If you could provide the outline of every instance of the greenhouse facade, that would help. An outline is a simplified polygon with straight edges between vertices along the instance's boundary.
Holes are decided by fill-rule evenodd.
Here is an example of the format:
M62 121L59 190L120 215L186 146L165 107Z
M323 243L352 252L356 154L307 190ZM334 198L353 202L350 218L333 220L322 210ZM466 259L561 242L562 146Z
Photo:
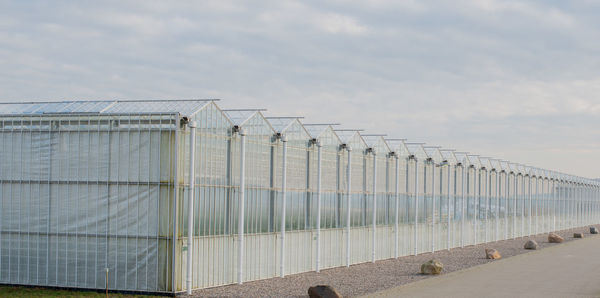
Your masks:
M339 129L336 124L304 123L297 117L265 117L262 110L223 110L212 100L181 100L173 101L91 101L0 103L0 283L43 286L169 293L244 282L423 253L550 232L600 223L599 181L491 158L363 132L359 129Z

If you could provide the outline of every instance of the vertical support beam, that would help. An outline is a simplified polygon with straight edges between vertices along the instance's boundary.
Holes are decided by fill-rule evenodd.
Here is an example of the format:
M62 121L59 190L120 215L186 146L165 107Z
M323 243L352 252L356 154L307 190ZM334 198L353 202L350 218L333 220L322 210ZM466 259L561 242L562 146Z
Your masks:
M377 208L377 158L374 148L372 152L373 162L373 176L372 195L373 199L372 222L372 227L373 231L372 238L372 262L375 263L376 253L376 240Z
M395 166L396 172L395 191L394 196L395 194L395 220L394 224L395 228L394 227L395 235L395 258L399 257L399 218L398 220L399 212L399 182L400 176L399 161L399 157L396 153L395 156Z
M187 263L187 277L186 286L187 294L191 296L192 290L192 274L193 256L192 252L193 250L194 220L194 195L195 173L195 164L196 122L191 120L188 124L190 129L189 150L189 166L188 199L188 234Z
M285 242L286 220L286 212L287 190L287 138L285 135L281 135L280 138L282 142L282 183L281 188L282 198L281 217L280 252L280 277L284 278L285 274Z
M461 165L462 183L462 193L461 214L461 247L464 247L465 233L464 235L465 217L466 217L465 210L466 195L468 191L465 186L469 187L468 186L468 182L469 176L468 172L470 168L468 166L467 169L467 173L465 173L465 167Z
M504 197L505 201L505 224L504 229L505 231L504 240L508 239L508 220L509 210L508 205L509 207L510 187L510 176L512 172L505 172L505 193Z
M450 187L451 181L450 168L450 164L448 163L446 164L447 174L447 250L450 250L451 244L451 231L450 233L451 227L451 215L450 208L451 202Z
M415 199L414 213L415 211L414 226L414 255L418 255L418 243L417 245L418 237L418 201L419 185L418 164L416 157L414 160L415 170L414 168L415 178L415 191L414 195Z
M579 209L581 193L581 187L578 178L575 178L575 202L574 206L575 216L575 222L574 227L578 227L580 224L580 213Z
M174 293L177 291L176 286L176 276L177 268L176 264L178 227L179 191L179 162L180 130L180 117L178 116L175 123L175 144L174 153L172 157L173 162L170 164L173 165L174 175L173 191L172 216L172 237L171 276L171 289ZM115 270L117 267L117 262L115 262ZM115 281L117 277L115 273ZM58 265L56 269L58 271Z
M566 177L567 191L566 201L567 209L567 218L565 218L566 226L566 228L571 229L573 226L573 219L574 215L572 210L573 186L572 182L570 181L570 177Z
M485 225L485 230L484 232L485 238L484 242L488 243L488 231L489 227L488 222L488 217L490 201L490 193L491 177L487 168L485 172L486 176L486 183L485 192L486 198L484 219Z
M499 241L499 225L500 199L501 192L500 185L500 177L501 173L500 171L496 171L496 202L495 207L496 205L495 218L495 241Z
M528 220L529 224L528 227L529 231L528 232L529 236L531 236L533 232L532 227L532 193L531 189L532 187L531 178L533 177L529 176L528 177L528 201L529 208L528 213Z
M350 231L351 209L351 153L352 149L350 146L346 146L347 152L348 153L347 160L347 202L346 225L346 266L349 267L350 265Z
M540 226L538 229L538 233L544 233L546 224L545 220L546 204L546 189L545 187L546 183L546 179L543 175L541 178L540 187L540 197L538 213L540 218Z
M454 215L458 214L457 213L457 200L458 196L457 187L458 186L457 179L457 165L453 165L453 176L454 180L453 185L453 197L454 211ZM457 234L454 228L455 223L453 222L452 222L453 227L452 232L452 245L456 245L456 240L455 242L456 234ZM453 216L453 221L455 220L456 220L456 216Z
M476 181L474 181L474 191L476 191L476 194L474 204L474 210L474 218L475 216L474 225L474 243L472 244L478 244L479 237L478 233L479 233L480 226L479 222L480 212L481 188L482 188L481 181L481 168L477 168L476 171L477 175L473 176Z
M554 176L551 180L551 187L552 207L553 216L552 223L552 231L556 231L556 192L555 190L556 186L556 181Z
M237 274L238 284L242 284L243 282L244 249L244 208L245 202L245 161L246 135L245 131L241 128L239 128L238 133L240 137L240 179L238 221L238 268Z
M427 199L428 194L427 193L427 161L424 161L423 166L423 189L422 187L423 193L423 203L424 216L422 220L423 220L423 230L427 231L425 234L427 234L429 228L427 221L428 212ZM425 238L420 240L424 242L429 239L426 237L422 237ZM425 247L424 246L423 251L425 251L429 248Z
M521 175L521 197L523 201L523 208L521 208L521 237L526 235L523 231L525 224L525 190L525 175ZM512 238L516 238L516 230L517 226L516 227L517 217L517 186L516 188L518 181L517 181L517 176L515 176L515 210L514 209L515 214L513 218L514 224L513 223L514 227L513 233L515 236ZM531 230L531 223L529 223L529 227ZM531 195L531 187L529 188L530 193ZM531 181L531 178L529 178L528 181ZM529 185L531 186L531 183Z
M322 195L322 167L321 169L322 161L322 146L319 140L316 142L317 150L317 208L316 231L316 272L320 272L320 267L321 245L320 239L321 229L321 213L322 203L321 199Z
M438 212L439 210L438 217L439 221L438 224L442 224L443 213L442 206L442 200L446 199L447 203L447 214L449 218L449 200L447 197L443 199L443 174L444 164L440 164L438 165L439 169L439 193L438 197L439 203ZM437 238L441 240L441 236Z
M536 176L535 181L535 205L535 234L537 235L539 231L539 203L540 199L539 182L539 176Z
M436 202L435 193L435 164L433 160L430 161L431 167L432 177L431 184L432 182L431 195L432 206L431 215L432 220L431 227L431 235L430 239L431 243L431 252L433 253L435 250L435 240L436 228L435 230L436 224L436 207L435 200Z

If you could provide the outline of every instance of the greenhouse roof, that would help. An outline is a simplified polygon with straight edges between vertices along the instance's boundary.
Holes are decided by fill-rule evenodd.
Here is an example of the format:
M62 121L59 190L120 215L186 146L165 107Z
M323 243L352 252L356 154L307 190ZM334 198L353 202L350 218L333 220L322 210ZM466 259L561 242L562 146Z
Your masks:
M213 100L205 99L194 99L190 100L122 100L100 101L67 101L45 102L18 102L0 103L0 115L33 115L56 114L133 114L156 113L179 113L183 115L191 115L200 110Z
M359 133L360 129L355 129L357 130L351 129L341 129L337 130L336 128L335 132L338 136L342 142L346 143L350 141L355 135Z
M402 156L406 157L410 155L410 153L407 148L405 144L406 139L384 139L394 152L395 151L398 156Z
M501 168L503 172L510 173L512 171L511 167L508 161L502 160L501 159L500 164Z
M266 117L266 118L273 128L277 133L282 133L287 129L293 124L297 122L300 117Z
M376 152L381 153L386 153L392 151L386 141L385 141L383 137L385 135L362 135L362 136L366 143L369 147L374 149Z
M491 162L489 157L479 157L480 163L481 161L481 166L489 170L493 170L494 169L494 165Z
M224 114L229 118L234 125L238 125L238 126L243 124L257 113L260 111L258 110L254 110L248 109L250 110L223 110Z
M519 168L518 164L509 162L507 162L508 168L508 172L511 172L515 174L520 173L521 173L521 169Z
M464 152L454 152L454 154L458 162L458 163L462 164L466 166L470 165L470 162L467 156L468 153Z
M458 161L455 155L453 150L445 150L441 149L440 152L444 159L444 160L453 165L458 163Z
M418 159L425 159L423 160L430 158L430 157L425 150L423 146L423 143L405 143L406 146L410 154L414 156Z
M341 140L338 135L334 130L333 125L340 125L336 123L332 124L303 124L304 128L310 136L312 138L316 140L327 139L331 142L339 144L343 142Z
M330 127L330 125L328 124L304 124L305 128L311 137L315 139L318 139L320 135Z
M433 146L424 146L424 149L428 156L435 162L440 163L444 161L445 159L443 155L441 153L439 149L441 147Z
M499 160L495 159L491 159L490 157L490 164L492 165L492 169L493 169L497 171L501 171L502 169L502 167Z
M482 164L480 160L478 155L467 154L467 158L469 159L471 165L477 168L481 168L482 166Z

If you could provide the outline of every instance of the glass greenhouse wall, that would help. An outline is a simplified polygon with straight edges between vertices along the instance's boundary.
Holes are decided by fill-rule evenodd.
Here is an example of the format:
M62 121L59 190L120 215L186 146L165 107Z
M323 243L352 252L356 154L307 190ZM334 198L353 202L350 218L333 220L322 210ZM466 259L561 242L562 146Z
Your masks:
M600 223L599 186L597 181L495 159L363 133L359 130L335 129L329 124L306 124L294 117L265 117L260 110L221 110L214 101L184 100L176 101L80 101L44 103L0 103L0 283L60 287L118 290L173 293L331 268L550 232Z

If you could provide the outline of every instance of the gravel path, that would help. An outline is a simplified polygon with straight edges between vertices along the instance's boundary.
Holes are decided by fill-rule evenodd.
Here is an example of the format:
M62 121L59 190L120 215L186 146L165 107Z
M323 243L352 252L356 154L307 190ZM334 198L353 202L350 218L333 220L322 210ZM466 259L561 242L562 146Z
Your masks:
M310 272L286 276L285 278L273 278L259 281L247 282L241 285L231 285L194 291L193 296L198 297L307 297L307 291L310 286L321 284L331 285L345 297L354 297L398 286L429 277L419 273L421 264L433 258L440 260L444 265L443 273L451 272L494 261L485 259L485 248L496 248L504 258L530 252L522 248L527 239L535 239L539 245L539 249L560 244L547 243L547 233L534 236L495 242L460 248L455 248L449 251L443 251L380 261L353 265L348 268L344 267L323 270L319 273ZM587 227L556 232L567 241L577 240L572 237L574 232L583 232L585 237L591 236Z

